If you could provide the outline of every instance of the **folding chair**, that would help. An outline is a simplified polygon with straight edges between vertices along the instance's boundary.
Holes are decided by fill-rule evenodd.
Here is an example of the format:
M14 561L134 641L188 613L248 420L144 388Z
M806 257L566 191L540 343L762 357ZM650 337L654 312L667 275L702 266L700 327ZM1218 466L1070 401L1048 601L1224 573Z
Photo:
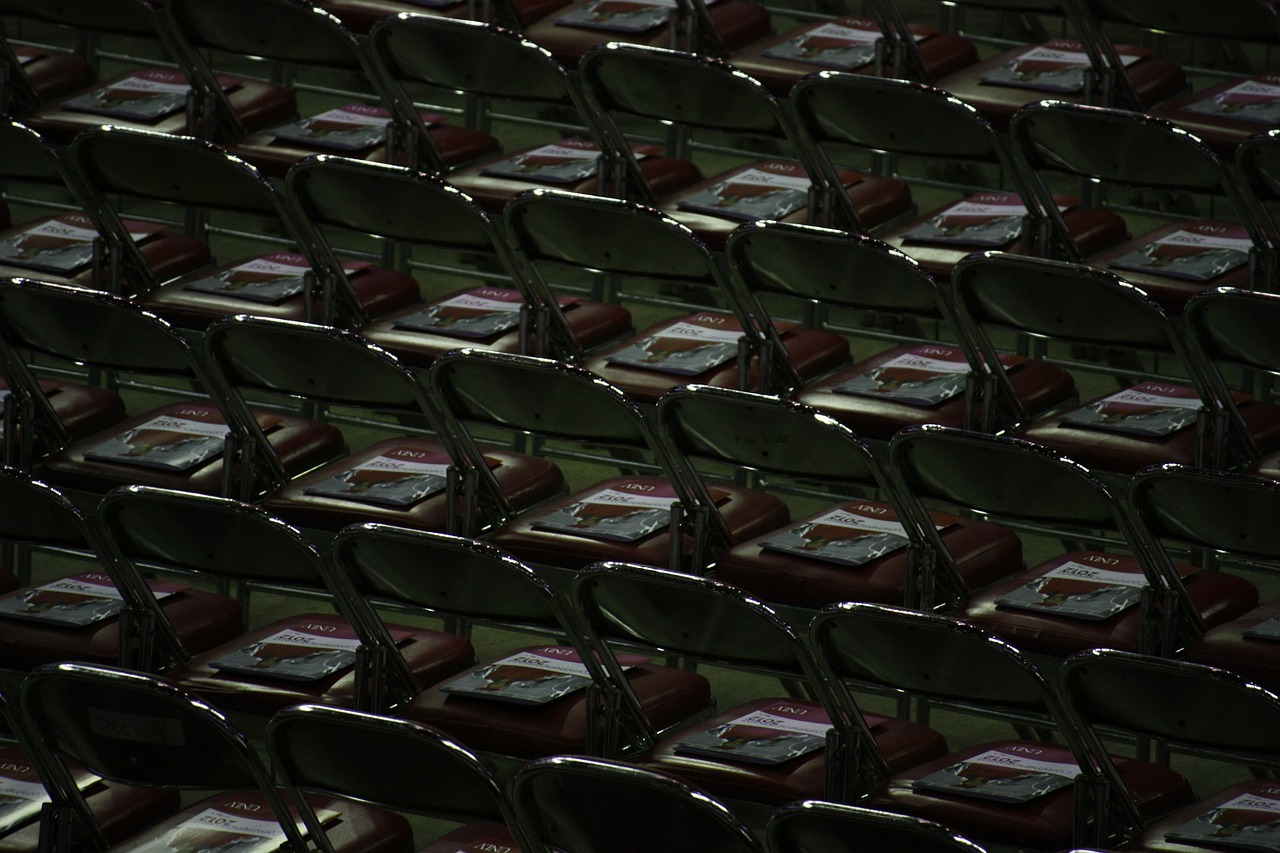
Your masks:
M711 569L714 576L769 601L814 609L835 601L860 600L929 608L944 600L954 601L1022 567L1021 543L1011 531L988 523L935 514L919 521L911 515L890 475L867 446L848 429L805 406L773 397L701 386L690 386L669 392L657 403L657 423L664 438L688 462L704 462L765 477L770 488L791 486L843 497L842 503L826 507L789 526L737 545L717 557ZM939 528L937 540L919 530L920 522ZM690 464L689 477L703 476ZM934 551L939 539L946 550Z
M1276 209L1280 196L1275 177L1280 173L1280 131L1263 131L1240 143L1235 152L1235 173L1240 187L1252 203L1257 220L1269 242L1269 250L1261 271L1264 281L1274 274L1277 264L1277 254L1280 250L1280 224L1277 224Z
M76 92L94 81L94 67L85 57L70 51L19 42L6 36L0 40L0 68L3 68L4 80L0 87L0 110L7 115L23 115L35 109L44 102Z
M705 309L660 321L630 338L588 355L581 364L638 401L649 404L675 385L692 383L781 392L805 379L823 374L847 360L848 343L837 334L774 319L764 312L751 313L730 286L710 248L675 220L651 208L623 201L538 189L520 196L508 205L504 216L512 241L533 275L554 292L563 279L591 272L606 276L605 285L621 299L651 297L655 283L697 293L700 304L726 307Z
M143 483L206 493L252 497L342 453L341 433L329 426L286 414L231 409L220 378L211 372L189 341L168 324L120 296L31 280L15 279L0 283L0 352L10 391L7 408L14 414L8 438L12 464L38 474L60 488L97 496L122 483ZM51 358L61 365L142 376L169 384L178 400L132 416L77 440L57 417L55 404L44 394L27 365L31 355ZM251 418L253 426L237 423L240 416Z
M114 554L126 563L238 586L246 603L255 589L315 599L329 599L321 554L294 527L258 508L235 501L138 486L118 489L103 499L98 522ZM255 726L281 709L301 702L356 707L373 687L371 658L360 650L360 632L331 608L282 617L199 653L189 652L166 671L167 679ZM467 638L443 631L392 625L408 677L421 687L454 674L474 662L474 652Z
M1085 468L1051 449L1022 440L930 426L905 429L890 443L890 463L907 494L917 500L938 501L1009 524L1020 524L1070 543L1097 543L1099 535L1111 537L1104 550L1075 548L974 593L954 614L1018 644L1024 651L1056 659L1087 648L1122 648L1169 656L1178 652L1195 628L1224 623L1256 606L1257 590L1245 580L1220 573L1172 567L1154 561L1124 509L1121 499ZM1117 538L1127 554L1110 547Z
M574 613L541 575L493 546L471 540L368 523L347 528L334 540L330 587L340 591L336 603L361 630L364 646L383 659L385 695L372 697L370 708L429 725L490 756L522 760L564 753L614 757L634 748L640 738L629 715L620 713L611 699L610 677L591 650ZM415 685L375 609L375 605L440 616L468 627L484 626L534 635L541 645L516 645L452 679L428 686ZM652 662L632 661L624 676L646 717L660 730L709 713L712 706L707 680L697 673Z
M516 193L543 185L558 186L580 192L607 194L643 201L681 189L699 180L702 175L691 162L662 154L649 145L638 160L619 133L601 120L583 96L578 80L549 53L515 32L493 25L421 15L401 15L381 21L370 33L368 48L374 64L389 81L403 122L421 123L414 105L416 89L425 86L428 95L459 91L484 103L519 108L537 107L570 114L570 123L585 130L585 136L562 137L544 145L520 147L468 166L450 169L442 157L423 144L417 164L443 175L492 213L499 212Z
M1274 572L1280 555L1280 543L1269 523L1270 509L1280 498L1274 479L1169 465L1150 468L1134 478L1129 493L1129 504L1154 558L1169 564L1174 546L1190 547L1196 553L1213 555L1213 564L1201 569L1211 573L1223 567L1266 573ZM1268 636L1272 618L1280 613L1278 602L1266 601L1260 606L1188 638L1185 658L1195 662L1229 669L1273 691L1280 685L1280 657Z
M1093 742L1120 734L1156 741L1169 751L1191 751L1274 774L1280 749L1275 739L1276 723L1280 718L1280 703L1275 694L1230 671L1182 661L1160 659L1101 649L1079 653L1065 664L1059 680L1065 704L1082 736ZM1254 837L1260 825L1273 822L1253 808L1275 802L1280 790L1272 778L1255 778L1180 807L1137 831L1124 827L1132 844L1121 849L1147 851L1205 851L1222 849L1218 837L1237 841ZM1092 769L1101 796L1116 796L1124 790L1115 777L1125 766L1103 763Z
M595 565L575 576L569 591L574 605L613 679L619 704L638 720L645 719L622 680L619 651L635 649L659 650L700 665L721 666L780 679L788 688L786 695L766 693L720 711L709 719L669 732L645 731L644 749L628 758L635 764L677 776L710 791L715 796L776 806L799 799L820 798L841 800L862 794L857 784L870 771L850 763L862 744L884 765L899 771L936 758L946 750L941 736L927 726L892 717L862 714L849 698L833 693L795 629L774 611L733 586L717 581L644 566L609 563Z
M939 823L851 805L812 800L789 804L770 815L767 829L769 853L869 853L876 850L902 849L920 853L982 853L982 848Z
M1053 727L1055 742L1012 740L980 743L882 778L858 805L938 822L980 844L1011 845L1021 849L1054 851L1076 844L1124 838L1137 827L1194 799L1188 781L1172 769L1145 761L1109 755L1102 745L1078 731L1052 684L1017 649L976 626L940 615L870 604L844 603L825 608L810 625L810 640L825 677L842 689L890 689L931 702L955 703L978 713L1006 714L1010 720L1039 720ZM1113 768L1110 789L1098 784L1098 766Z
M1033 339L1040 348L1052 347L1059 358L1093 347L1115 366L1103 371L1124 373L1119 389L1046 417L1028 418L1016 403L993 403L985 412L995 418L983 425L989 430L1004 428L1024 438L1052 448L1093 470L1127 476L1151 464L1174 462L1229 468L1250 462L1259 452L1274 449L1280 439L1278 409L1231 392L1194 348L1186 345L1182 329L1152 298L1117 274L1083 265L994 253L968 257L957 269L953 284L957 314L980 348L998 400L1012 399L1012 378L1021 366L1008 369L994 357L993 334L1002 332ZM1142 378L1151 364L1161 371L1154 379Z
M115 668L65 663L43 667L24 682L18 700L23 729L29 734L29 749L54 801L44 823L52 845L71 845L71 849L106 850L110 844L64 762L72 761L94 773L116 781L179 790L220 791L128 840L129 846L176 844L201 845L250 842L253 838L272 837L297 850L307 849L307 835L274 783L271 771L247 740L219 711L162 679ZM355 803L316 797L309 804L327 818L323 828L333 849L354 851L411 850L409 824L394 814Z
M322 155L294 167L286 186L305 216L315 223L343 234L368 233L383 239L385 249L442 250L496 260L502 278L445 294L432 287L433 298L394 312L361 327L358 333L415 367L424 367L445 351L467 346L576 360L586 351L632 331L630 313L620 306L578 298L556 299L520 267L500 227L473 200L440 178L419 171Z
M97 81L42 103L28 79L17 102L24 110L23 121L57 144L65 144L83 130L108 124L141 128L163 133L187 133L221 139L227 128L217 125L218 117L202 113L193 94L195 86L221 86L241 128L257 128L286 121L294 107L291 97L275 86L228 75L216 82L191 79L186 47L172 30L163 4L149 0L105 0L88 4L51 4L33 0L4 0L0 13L12 19L25 19L62 28L80 38L104 36L157 51L177 67L158 63L148 67L133 61L134 68L121 74ZM9 67L22 78L26 69Z
M1240 184L1206 144L1169 121L1131 112L1050 101L1025 107L1010 123L1010 133L1043 204L1050 204L1049 176L1080 179L1100 186L1196 195L1227 203L1232 219L1179 220L1082 259L1087 265L1118 270L1167 310L1178 314L1189 297L1210 286L1252 286L1259 274L1268 244Z
M547 360L464 349L440 357L431 368L430 383L442 404L447 440L468 440L474 430L485 428L531 433L550 442L564 442L573 450L609 448L618 454L611 465L625 472L510 519L487 537L490 542L531 564L577 569L600 560L619 560L699 571L724 548L783 525L788 510L780 499L757 491L726 485L709 492L701 483L688 483L636 403L613 386L586 370Z
M728 808L699 789L661 773L611 761L575 756L558 756L530 762L516 775L512 795L517 814L530 836L549 849L565 849L580 853L608 853L624 849L665 850L694 849L719 853L764 853L761 844Z
M734 148L742 148L744 138L754 150L783 151L782 158L757 158L657 201L658 208L686 226L714 249L721 249L728 234L743 221L770 219L873 230L913 211L907 184L895 179L874 177L852 170L824 172L813 158L787 110L762 84L723 61L708 56L659 48L613 43L593 49L581 61L580 76L592 106L609 120L664 128L661 132L671 134L673 125L686 139L731 136ZM837 195L847 195L847 200L835 201Z
M124 277L143 305L180 326L201 330L217 317L242 313L358 325L418 299L418 285L409 275L375 267L361 261L340 260L316 229L266 177L243 161L206 141L110 127L81 133L68 150L69 159L95 209L101 213L110 256L111 291L122 292ZM153 278L138 257L138 250L121 220L124 200L165 206L179 217L234 215L237 229L257 227L260 233L279 232L289 244L269 254L222 264L215 269L168 283Z
M515 512L564 493L563 475L555 465L543 459L455 440L445 442L422 433L439 431L434 403L419 380L391 355L353 333L327 327L239 315L214 322L204 338L205 352L226 383L228 403L243 415L238 421L248 425L249 400L266 398L286 405L301 400L364 419L363 424L392 435L318 467L266 494L261 504L292 523L329 534L358 521L379 521L418 528L462 533L491 528Z
M228 149L273 177L282 177L290 165L309 155L335 151L352 158L402 162L404 151L418 147L395 135L419 125L393 121L394 101L357 38L339 20L307 0L233 0L217 3L180 0L166 4L167 11L179 35L192 49L192 60L203 72L198 79L214 80L216 66L257 59L287 66L294 78L325 80L341 75L343 88L364 91L363 102L338 106L317 114L299 117L295 114L288 123L250 134L242 132L233 135ZM443 123L443 116L433 115L429 121L423 120L433 148L448 165L463 163L497 151L498 140L486 133ZM220 85L200 92L209 112L223 117L223 124L234 126L235 120L227 94ZM301 81L292 81L294 92ZM221 58L209 63L209 55Z
M374 804L394 811L465 823L437 838L427 850L536 850L538 845L526 837L502 783L470 748L431 728L407 720L315 705L303 705L283 710L272 717L266 734L270 757L316 845L325 853L333 853L318 814L311 806L308 793ZM355 752L362 758L353 765L349 757Z
M1007 139L972 106L938 88L920 83L823 71L798 84L790 100L801 132L829 173L849 144L865 151L883 151L900 157L923 158L925 164L955 168L963 164L983 171L978 180L1001 177L1007 189L989 185L933 211L906 226L881 235L885 241L919 261L928 272L945 281L962 258L978 250L997 248L1022 254L1069 257L1093 254L1127 237L1125 222L1116 214L1083 206L1079 197L1055 196L1053 205L1043 205L1024 176ZM837 205L847 198L836 194ZM844 219L858 221L847 212Z
M795 388L789 396L839 421L865 440L883 442L904 426L928 422L952 426L980 427L990 402L990 391L983 386L979 356L941 286L914 260L877 239L834 230L772 222L745 225L731 237L727 249L730 279L754 317L768 317L772 310L768 298L786 297L789 303L819 301L831 311L869 311L917 322L924 329L938 329L933 335L916 334L913 341L883 348L881 352ZM1075 399L1074 382L1066 370L1010 355L1000 356L1020 363L1009 375L1016 397L1031 411L1050 411Z

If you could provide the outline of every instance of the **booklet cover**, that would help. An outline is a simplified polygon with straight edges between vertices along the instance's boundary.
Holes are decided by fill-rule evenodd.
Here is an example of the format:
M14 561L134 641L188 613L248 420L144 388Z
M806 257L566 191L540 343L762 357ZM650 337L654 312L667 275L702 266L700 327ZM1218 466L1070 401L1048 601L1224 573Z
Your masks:
M36 771L18 749L9 749L0 759L0 833L6 833L24 824L34 822L40 815L44 804L51 800ZM75 783L82 791L100 779L84 769L69 768Z
M915 406L930 407L955 397L964 392L970 367L961 349L942 345L926 344L897 355L876 367L834 387L834 391L847 394L891 399L897 402ZM1001 353L1000 362L1010 369L1026 359L1013 354Z
M1242 636L1270 640L1280 640L1280 616L1276 616L1256 624L1242 632Z
M512 288L479 287L451 297L419 311L397 319L394 324L397 328L441 334L471 339L486 339L519 326L521 308L525 303L521 294ZM557 302L562 308L577 301L574 296L557 296Z
M678 209L748 222L765 219L780 219L806 206L811 183L807 174L799 164L780 162L761 163L737 173L727 179L684 197L677 202Z
M120 463L175 472L188 471L218 456L223 452L224 440L230 429L216 410L195 407L155 418L97 445L85 453L85 459Z
M1242 794L1210 810L1191 821L1168 832L1165 837L1169 840L1269 853L1280 851L1280 788L1265 788L1259 792Z
M828 731L832 728L830 718L820 705L802 700L781 700L720 725L685 736L673 747L679 753L712 757L755 764L772 765L780 764L824 748ZM873 727L887 718L865 715L868 725Z
M582 689L591 683L588 671L577 651L567 646L545 646L525 649L440 685L444 692L524 705L541 705ZM620 654L616 657L623 668L628 669L647 660L642 655Z
M305 286L305 277L311 268L305 257L294 253L275 253L256 258L206 277L185 283L184 289L217 294L259 303L276 304L302 293ZM369 267L368 262L342 260L342 268L349 276Z
M582 500L552 512L533 521L532 526L536 529L566 533L591 538L622 542L636 541L668 526L670 519L670 508L678 499L672 487L648 482L625 481L590 495ZM717 490L712 489L713 497L718 497Z
M1083 45L1079 41L1056 39L1030 49L1001 66L987 72L980 77L981 83L1063 93L1077 93L1083 91L1085 83L1085 72L1090 68L1091 63ZM1116 44L1115 48L1126 68L1149 54L1148 50L1137 46Z
M575 28L627 33L643 33L666 24L677 5L676 0L594 0L576 8L556 19L555 25Z
M122 844L111 849L131 853L262 853L286 849L286 835L269 806L255 798L244 800L225 800L167 828L162 834L143 842ZM329 809L318 809L317 816L324 825L339 817L339 812ZM305 833L302 821L298 818L298 827Z
M108 574L99 572L89 572L56 580L41 586L17 591L0 597L0 617L20 619L73 627L79 627L102 621L116 615L125 606L121 596ZM148 585L158 600L188 588L186 584L148 580Z
M761 548L846 566L859 566L907 546L909 541L896 513L887 505L853 502L813 518L761 542ZM935 526L940 529L950 522Z
M1070 785L1079 774L1079 768L1069 751L1051 746L1026 744L1005 746L992 749L914 781L913 788L1009 803L1023 803Z
M902 238L910 242L995 248L1007 245L1020 237L1027 210L1020 196L1014 193L982 192L973 195L941 211L902 234ZM1059 210L1066 210L1079 202L1075 198L1055 197Z
M997 605L1013 608L1054 614L1087 621L1102 621L1139 603L1148 583L1136 559L1129 555L1087 554L1077 559L1063 558L1038 578L997 599Z
M333 624L318 621L299 624L215 660L210 664L217 669L291 681L309 682L325 679L354 666L361 641L352 627L343 623ZM409 631L393 628L388 631L397 643L411 635Z
M445 489L447 484L447 473L453 462L447 453L398 448L361 463L330 478L306 488L304 494L324 496L391 507L405 507L412 506Z
M269 131L274 138L321 148L343 151L358 151L383 144L392 118L389 110L383 107L358 104L348 104ZM423 113L421 118L428 126L444 118L439 114Z
M696 376L728 362L738 356L738 342L743 334L742 328L735 318L709 313L700 313L666 327L658 334L641 340L607 356L605 360L610 363L686 376Z
M596 174L600 151L597 145L592 141L568 138L524 152L485 167L481 170L483 174L551 184L576 184L589 178ZM632 146L632 150L638 160L653 154L659 150L657 146L649 145Z
M185 108L190 86L185 76L179 70L157 69L141 70L90 93L73 98L63 103L63 109L137 121L150 122L169 116Z
M1162 437L1195 425L1203 402L1194 388L1155 382L1145 382L1066 413L1059 418L1060 424L1153 437Z
M871 63L875 57L876 44L883 36L882 30L875 21L856 17L847 17L811 26L787 41L763 51L764 56L795 61L842 70L851 70ZM910 27L917 43L926 37L922 29L913 23Z
M1195 222L1138 249L1111 260L1107 265L1113 268L1197 281L1207 281L1248 263L1253 244L1244 226L1218 222Z
M1218 116L1269 125L1280 123L1280 74L1264 74L1218 92L1212 96L1181 107L1182 111Z
M86 266L92 261L94 241L99 234L89 217L79 213L65 213L10 234L0 241L0 262L55 273L69 273ZM123 220L132 239L138 243L163 229L160 224Z

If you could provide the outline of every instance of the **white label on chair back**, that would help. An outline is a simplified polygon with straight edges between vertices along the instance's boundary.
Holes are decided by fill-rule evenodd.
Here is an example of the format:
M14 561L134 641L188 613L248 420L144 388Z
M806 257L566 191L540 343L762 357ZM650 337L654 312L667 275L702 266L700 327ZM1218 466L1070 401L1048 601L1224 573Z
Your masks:
M88 711L90 729L94 734L104 737L135 742L179 746L185 745L185 737L181 719L177 718L134 714L90 707Z

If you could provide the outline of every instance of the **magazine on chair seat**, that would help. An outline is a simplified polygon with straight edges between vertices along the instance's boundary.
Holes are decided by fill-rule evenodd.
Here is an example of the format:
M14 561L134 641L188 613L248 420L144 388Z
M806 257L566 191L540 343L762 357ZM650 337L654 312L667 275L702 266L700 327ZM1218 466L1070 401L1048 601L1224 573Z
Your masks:
M124 607L123 599L109 576L101 572L89 572L59 579L37 587L17 591L0 596L0 617L19 619L75 628L103 621L117 615ZM186 584L148 579L147 583L156 599L162 599L188 588Z
M1107 265L1112 268L1195 281L1208 281L1249 263L1253 242L1244 226L1227 223L1202 221L1186 224L1142 247L1110 260Z
M912 788L1008 803L1023 803L1071 785L1081 770L1068 750L1040 744L1003 746L983 752L914 781Z
M80 213L66 213L31 225L0 239L0 263L24 267L61 274L71 273L88 266L93 259L94 243L98 236L98 231L89 217ZM162 225L125 219L124 224L136 244L162 231Z
M582 689L592 683L588 671L577 651L570 646L542 646L522 650L443 684L440 689L447 693L524 705L541 705ZM643 656L619 653L616 658L625 670L647 660Z
M1243 794L1227 801L1167 833L1166 840L1188 842L1198 845L1221 846L1231 849L1276 853L1280 850L1280 787L1265 787L1259 791Z

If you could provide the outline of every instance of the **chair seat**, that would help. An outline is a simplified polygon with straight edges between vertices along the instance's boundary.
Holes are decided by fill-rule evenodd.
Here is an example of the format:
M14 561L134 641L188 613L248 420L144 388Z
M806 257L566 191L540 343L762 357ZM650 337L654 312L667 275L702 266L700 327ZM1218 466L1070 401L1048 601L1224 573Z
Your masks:
M199 695L219 709L266 717L293 704L310 703L353 707L356 699L355 669L347 667L315 680L301 681L264 675L258 676L218 669L213 663L242 649L246 649L286 630L315 625L350 633L349 622L335 615L310 613L293 616L278 620L195 657L167 675L170 680ZM466 638L446 632L389 625L391 632L404 631L400 648L418 686L423 687L449 677L474 664L474 650Z
M433 439L397 438L383 441L296 479L263 500L264 506L285 520L304 528L337 531L349 524L361 522L380 522L418 529L445 532L450 511L443 489L421 501L403 507L310 493L325 483L329 484L361 465L389 454L439 464L448 464L447 454L440 442ZM500 486L515 509L521 510L564 493L564 480L561 471L552 463L542 458L495 449L487 449L485 453Z
M69 626L24 619L8 618L0 622L0 667L16 671L26 671L42 664L71 661L110 665L119 664L119 618L111 617L82 627ZM242 608L234 599L191 588L187 588L160 599L160 604L186 648L193 652L205 651L243 634Z
M633 345L625 344L584 359L583 366L621 389L633 399L643 403L652 403L676 385L699 384L733 388L739 387L739 364L735 357L694 375L633 366L610 361L610 357ZM802 378L811 378L832 370L848 360L848 341L833 332L791 326L780 330L782 342L787 349L788 357ZM733 318L704 313L697 315L663 321L648 328L631 340L638 341L660 337L665 329L682 322L709 326L719 322L718 328L738 332L741 328ZM757 363L753 359L748 378L748 388L754 388L758 379Z
M139 302L173 324L183 328L202 329L220 317L242 314L301 321L306 319L305 299L301 293L276 302L263 302L229 295L187 289L182 281L162 286L140 297ZM367 267L351 274L349 280L358 300L367 316L376 317L415 303L420 298L419 285L409 274L377 267ZM239 261L198 276L204 279L244 262Z
M429 305L420 303L367 324L358 331L360 335L394 354L404 362L415 367L427 367L444 352L464 347L476 347L499 352L516 353L520 352L519 327L496 332L485 337L476 337L432 332L400 326L403 319L428 309ZM562 306L565 318L576 342L583 350L590 350L628 334L633 330L630 312L619 305L576 299ZM475 289L454 292L429 304L435 305Z
M1224 842L1220 845L1210 841L1199 843L1166 839L1168 834L1203 816L1211 813L1224 804L1241 796L1260 795L1273 800L1280 796L1280 786L1270 779L1254 779L1228 787L1194 803L1180 808L1152 823L1145 828L1139 843L1125 846L1125 851L1143 851L1149 853L1206 853L1211 850L1225 851L1239 848ZM1224 820L1220 827L1226 835L1230 833L1230 825ZM1202 825L1202 830L1214 831L1217 822L1206 826ZM1235 836L1234 841L1242 836Z
M670 773L706 789L716 796L778 805L797 800L824 798L826 770L825 749L773 765L767 765L680 753L675 747L684 737L728 724L752 712L766 709L784 700L788 705L821 709L816 703L800 700L758 699L718 714L691 727L662 738L652 751L629 760L646 767ZM900 771L937 757L945 752L946 746L942 736L925 725L899 719L878 717L869 719L872 733L892 771Z
M92 84L94 76L91 64L78 54L25 45L14 45L14 51L22 65L23 70L41 102L67 96Z
M447 177L448 181L471 197L489 213L500 213L508 201L520 192L546 187L588 194L600 194L598 180L594 175L584 180L572 184L544 182L486 173L487 168L503 163L535 149L530 147L451 171ZM662 196L677 192L696 183L702 176L696 165L689 161L668 156L647 156L639 159L639 167L653 196Z
M525 758L584 752L587 742L587 703L591 700L585 691L579 691L541 705L526 705L443 691L439 685L428 688L411 702L397 710L397 715L439 728L474 749ZM705 677L689 671L645 662L627 669L627 679L653 726L662 730L713 708L710 687Z
M1061 555L979 592L954 614L1009 640L1025 651L1062 657L1091 648L1109 648L1138 652L1140 648L1142 621L1141 608L1136 604L1105 619L1094 621L1048 612L1021 609L998 604L998 600L1027 585L1035 582L1046 572L1069 560L1109 570L1140 571L1133 557L1082 551ZM1209 627L1236 619L1257 606L1258 591L1248 580L1215 571L1196 571L1183 578L1190 602ZM1118 561L1100 563L1090 557Z
M334 813L331 823L326 824L326 834L337 853L410 853L413 849L412 829L408 821L396 813L344 799L308 796L309 804L319 812ZM274 821L275 817L264 796L255 789L224 792L199 801L130 840L131 844L146 844L149 850L154 843L156 849L189 849L176 844L169 848L159 839L186 821L211 808L248 819ZM219 849L200 837L190 849L199 850ZM228 850L243 846L243 840L226 845Z
M681 208L681 201L696 194L728 182L741 173L764 166L775 166L784 161L766 161L762 163L746 164L691 185L674 196L661 197L657 208L689 228L714 251L723 251L728 235L741 224L743 220ZM896 179L868 176L850 172L851 183L847 184L846 189L862 228L868 230L874 229L913 211L910 187L904 182ZM807 207L801 207L785 215L768 217L787 222L808 223L810 213Z
M1167 311L1180 315L1187 300L1201 291L1221 287L1234 287L1250 290L1254 289L1253 277L1246 263L1208 280L1191 280L1147 272L1121 269L1113 270L1127 281L1139 287ZM1132 239L1121 242L1104 251L1085 257L1088 265L1105 269L1109 267L1110 262L1124 255L1143 249L1153 242L1184 229L1184 224L1174 223L1151 231ZM1237 223L1221 223L1227 227L1238 228Z
M847 426L864 439L887 440L902 427L924 423L931 423L957 427L965 426L965 397L963 393L930 406L911 405L891 398L878 398L841 392L834 389L842 384L876 369L893 359L916 350L919 345L903 345L886 351L810 384L792 395L794 400L814 407ZM1050 410L1073 400L1075 393L1074 382L1069 373L1055 366L1027 360L1013 368L1008 374L1015 392L1027 412L1040 412Z
M1242 81L1234 79L1223 83L1175 97L1151 109L1150 114L1171 121L1190 132L1210 146L1219 157L1227 161L1233 160L1236 148L1251 136L1278 127L1280 123L1262 114L1254 114L1247 103L1240 104L1238 111L1225 110L1218 113L1187 109L1192 106L1221 99L1225 93L1241 85ZM1273 75L1266 75L1268 85L1275 85Z
M123 483L134 483L208 494L219 494L222 486L222 463L220 455L186 471L170 471L117 462L86 458L86 453L112 439L128 434L158 417L217 418L216 409L206 402L173 403L129 419L50 455L41 465L41 473L50 483L64 487L101 493ZM265 434L288 473L296 475L332 460L345 452L341 432L332 426L285 415L271 415Z
M589 5L593 0L579 0L548 17L530 24L525 28L524 36L552 53L555 59L574 69L583 55L594 46L612 41L668 47L671 43L671 34L666 23L637 34L557 25L556 20ZM732 52L753 42L771 36L769 13L763 6L743 0L719 0L709 5L708 9L716 35L726 50Z
M268 131L251 135L226 148L272 177L283 178L290 167L306 157L318 154L339 154L345 157L376 162L387 162L386 147L381 143L355 150L337 150L320 146L310 146L294 141L277 138ZM500 140L488 133L443 123L433 123L428 127L429 134L443 162L450 167L468 163L500 150Z
M1261 605L1231 620L1211 627L1189 644L1185 656L1189 661L1225 668L1274 691L1280 691L1280 647L1271 639L1244 636L1244 632L1280 614L1280 601Z
M763 547L762 542L778 535L780 530L738 545L717 558L714 569L716 578L744 589L763 600L816 609L835 602L856 601L902 606L909 567L909 550L904 547L873 558L860 565L852 566ZM1021 541L1011 530L993 523L948 517L949 522L939 533L970 590L984 587L1022 568ZM872 501L858 501L840 505L846 511L866 506L889 509L889 504ZM800 528L830 512L830 508L793 524L790 529Z
M527 562L576 569L601 561L620 561L669 568L670 533L664 526L633 542L621 542L537 528L538 521L560 510L572 507L598 491L636 486L643 490L669 489L667 482L659 477L620 477L604 481L568 497L553 501L501 527L488 537L488 541ZM747 489L717 485L717 506L727 525L732 542L740 542L783 525L787 519L787 506L775 496ZM688 536L682 553L689 555L693 544Z
M50 141L59 144L67 144L83 129L107 125L123 126L172 134L186 133L186 115L183 109L151 121L141 121L67 109L62 106L71 98L60 98L25 116L23 121ZM296 114L296 103L289 89L266 82L242 78L230 78L225 86L232 107L247 132L284 123ZM134 72L129 72L99 83L82 91L89 92L107 88L132 76Z
M1017 253L1022 237L1000 247L957 244L945 245L904 239L902 234L934 217L946 208L941 208L884 238L886 242L908 254L932 275L941 280L949 280L955 265L974 252L991 250ZM1076 207L1063 212L1063 219L1078 251L1083 255L1098 253L1126 238L1128 234L1126 223L1120 216L1109 211Z
M78 439L102 430L124 419L126 413L123 401L117 393L89 384L47 380L39 380L40 387L52 405L55 415L73 439ZM0 379L0 412L4 412L2 400L7 399L8 386ZM0 442L4 436L4 425L0 422Z
M981 83L982 77L1015 61L1029 50L1030 45L1007 50L954 74L936 80L935 85L949 92L974 107L1001 132L1007 131L1010 118L1021 106L1048 98L1076 103L1086 103L1084 91L1074 93ZM1125 69L1144 107L1153 105L1184 92L1186 87L1186 77L1176 64L1154 57L1144 57Z
M994 748L1022 747L1039 750L1044 745L1009 741L975 746L920 765L906 772L895 775L886 786L858 804L869 807L925 818L942 823L957 832L987 843L1007 844L1039 850L1063 850L1071 848L1076 795L1071 785L1022 803L1010 804L977 797L913 790L912 782ZM1190 786L1180 774L1167 767L1127 758L1113 758L1121 777L1132 794L1141 814L1151 820L1191 801L1193 796Z
M809 31L823 25L823 21L777 35L733 53L729 60L735 67L758 80L779 97L786 97L796 82L803 77L824 70L830 70L833 66L816 61L811 62L767 55L771 51L803 36ZM964 38L943 33L935 28L919 27L918 34L923 37L918 45L930 79L936 79L956 72L978 61L978 52L974 45ZM835 69L848 73L875 74L874 61L868 60L865 64L852 68L839 67ZM873 22L864 21L871 28L879 29ZM843 24L841 19L832 23Z

